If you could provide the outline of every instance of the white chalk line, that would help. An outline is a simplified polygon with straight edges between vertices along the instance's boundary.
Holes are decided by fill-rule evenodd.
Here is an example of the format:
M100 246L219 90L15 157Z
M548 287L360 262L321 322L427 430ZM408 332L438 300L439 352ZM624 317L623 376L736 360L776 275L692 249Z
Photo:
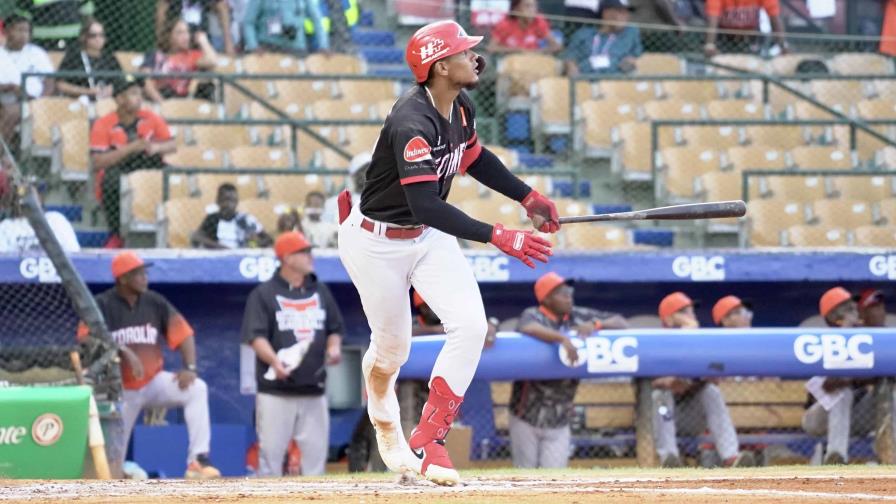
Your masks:
M708 495L744 496L789 497L811 499L845 499L885 501L896 501L896 496L858 493L844 493L801 491L775 490L767 489L720 489L707 487L697 488L658 488L652 489L633 487L620 487L615 491L638 493L663 494ZM603 491L608 493L615 490L604 489Z

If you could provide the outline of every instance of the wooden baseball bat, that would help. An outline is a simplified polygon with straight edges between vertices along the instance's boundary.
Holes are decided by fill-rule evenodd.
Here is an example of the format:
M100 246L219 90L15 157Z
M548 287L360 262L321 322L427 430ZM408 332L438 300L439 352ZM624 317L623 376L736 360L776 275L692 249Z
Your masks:
M88 442L97 477L99 480L107 480L111 479L111 473L105 451L104 438L98 411L95 400L91 392L89 400L89 419ZM70 351L70 358L79 384L84 385L85 381L79 353L76 351Z
M591 215L560 217L560 224L606 221L657 220L684 220L739 217L744 216L746 212L746 204L740 200L728 201L684 204L633 211Z

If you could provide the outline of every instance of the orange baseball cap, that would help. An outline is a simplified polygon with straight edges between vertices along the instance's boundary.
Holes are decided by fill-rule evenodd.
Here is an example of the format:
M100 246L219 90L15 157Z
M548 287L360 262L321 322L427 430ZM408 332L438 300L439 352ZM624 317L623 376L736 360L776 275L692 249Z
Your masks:
M831 311L844 302L854 299L853 295L843 287L837 286L825 292L820 299L819 304L819 310L822 317L826 317Z
M311 248L312 246L301 232L294 231L290 231L281 234L275 241L274 248L276 256L281 260L288 255Z
M413 306L418 309L421 305L425 304L425 301L415 289L412 295L412 297Z
M658 312L661 319L664 319L669 316L688 306L692 306L694 303L687 295L680 291L676 291L664 297L660 303Z
M557 287L563 284L569 284L572 282L553 272L549 272L540 277L534 284L534 291L536 299L540 303Z
M712 312L712 317L715 324L720 325L723 318L729 314L733 309L744 305L743 301L735 295L729 295L719 299L713 307Z
M111 266L112 276L116 279L123 275L141 267L147 267L151 265L151 263L145 263L134 251L123 251L115 256L112 261Z

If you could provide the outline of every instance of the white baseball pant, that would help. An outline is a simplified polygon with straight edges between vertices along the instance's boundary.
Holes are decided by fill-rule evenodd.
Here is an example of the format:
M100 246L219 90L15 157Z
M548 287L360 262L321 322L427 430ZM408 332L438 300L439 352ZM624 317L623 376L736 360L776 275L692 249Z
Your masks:
M844 461L848 461L850 436L864 436L874 431L875 427L875 394L869 391L856 402L853 388L844 388L842 397L827 411L817 402L808 408L802 418L802 427L808 434L816 436L827 436L827 448L826 453L839 453L844 457ZM893 424L893 432L896 433L896 414L890 413ZM894 392L894 404L896 404L896 392Z
M284 459L291 439L295 439L301 453L301 473L306 476L321 475L325 472L329 443L329 413L326 395L314 396L293 396L258 393L256 399L256 427L259 444L259 476L282 476Z
M690 436L699 435L708 427L718 453L723 461L737 455L739 446L735 429L719 387L711 383L707 383L697 392L676 403L674 394L667 390L653 390L654 422L653 424L656 450L661 460L670 455L680 456L676 437L678 432Z
M199 377L185 390L179 388L176 373L161 370L152 380L141 388L136 390L124 390L122 412L124 423L125 444L129 439L138 416L144 407L182 407L189 437L188 462L195 460L198 454L208 454L210 446L210 423L207 384Z
M363 309L371 329L371 342L362 364L368 395L368 412L373 422L382 430L400 429L400 414L395 385L400 366L407 360L410 348L412 318L408 293L412 285L440 318L446 330L446 342L438 356L431 377L442 376L455 394L463 396L472 379L479 361L487 327L486 317L477 282L456 238L433 228L427 228L418 238L402 240L385 238L386 224L368 219L374 223L373 233L359 227L364 217L356 205L339 229L339 255L361 298Z

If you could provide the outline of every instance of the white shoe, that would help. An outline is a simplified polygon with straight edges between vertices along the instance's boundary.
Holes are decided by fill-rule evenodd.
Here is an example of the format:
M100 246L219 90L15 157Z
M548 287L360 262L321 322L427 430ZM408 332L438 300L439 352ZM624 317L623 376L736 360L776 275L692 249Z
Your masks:
M376 437L379 453L385 465L391 472L402 473L409 471L416 471L414 466L420 464L413 464L413 455L402 438L403 436L400 431L394 427L382 427L382 423L373 422L376 433Z

